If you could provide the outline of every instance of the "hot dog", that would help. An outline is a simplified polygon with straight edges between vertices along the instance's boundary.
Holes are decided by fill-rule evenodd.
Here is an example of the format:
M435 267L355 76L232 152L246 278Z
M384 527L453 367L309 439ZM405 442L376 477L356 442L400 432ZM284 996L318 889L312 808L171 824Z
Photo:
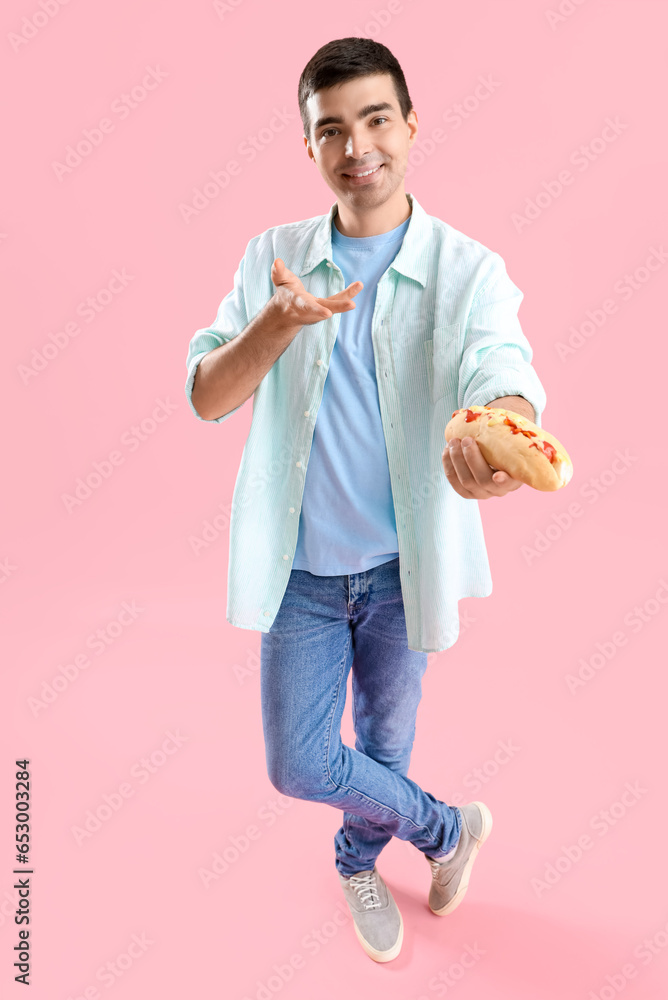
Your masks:
M445 429L445 439L471 437L475 439L485 460L496 470L502 470L512 477L538 490L545 491L554 491L566 485L572 477L573 467L570 457L558 439L520 414L501 408L474 405L454 411Z

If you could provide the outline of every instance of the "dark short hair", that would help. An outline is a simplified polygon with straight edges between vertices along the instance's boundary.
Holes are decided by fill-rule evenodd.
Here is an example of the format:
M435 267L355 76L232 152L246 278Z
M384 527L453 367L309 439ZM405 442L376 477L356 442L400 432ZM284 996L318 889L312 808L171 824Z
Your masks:
M317 51L306 65L300 77L298 89L298 100L305 136L310 139L311 122L307 110L307 100L318 91L332 87L358 77L380 74L389 74L392 78L402 116L407 123L408 114L413 107L401 66L389 49L381 43L364 37L347 37L328 42Z

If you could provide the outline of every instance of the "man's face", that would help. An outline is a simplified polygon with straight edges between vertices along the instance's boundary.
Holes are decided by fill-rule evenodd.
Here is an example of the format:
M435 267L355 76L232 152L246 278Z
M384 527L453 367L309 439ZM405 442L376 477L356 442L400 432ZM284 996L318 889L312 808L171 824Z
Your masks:
M378 74L354 79L340 85L316 92L308 101L311 126L311 138L303 137L308 154L316 163L322 176L339 200L355 210L375 207L386 202L403 182L408 160L408 153L417 132L417 114L411 110L406 123L401 114L392 78L389 74ZM366 177L351 176L374 168L380 168Z

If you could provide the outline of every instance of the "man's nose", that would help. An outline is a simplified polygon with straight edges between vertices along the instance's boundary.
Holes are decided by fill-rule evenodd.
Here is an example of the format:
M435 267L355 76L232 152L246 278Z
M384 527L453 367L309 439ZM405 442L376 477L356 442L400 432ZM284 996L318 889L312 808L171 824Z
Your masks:
M370 140L362 134L351 133L348 138L345 148L345 154L357 160L363 159L364 155L370 151L372 147Z

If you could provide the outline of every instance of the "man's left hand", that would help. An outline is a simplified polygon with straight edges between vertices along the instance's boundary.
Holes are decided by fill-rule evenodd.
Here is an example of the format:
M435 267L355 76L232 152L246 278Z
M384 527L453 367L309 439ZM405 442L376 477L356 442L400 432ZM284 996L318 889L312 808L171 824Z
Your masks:
M448 445L447 441L442 456L442 462L446 477L455 491L464 498L481 500L503 496L518 489L523 483L501 470L496 470L486 462L475 439L466 437L462 440L454 438Z

